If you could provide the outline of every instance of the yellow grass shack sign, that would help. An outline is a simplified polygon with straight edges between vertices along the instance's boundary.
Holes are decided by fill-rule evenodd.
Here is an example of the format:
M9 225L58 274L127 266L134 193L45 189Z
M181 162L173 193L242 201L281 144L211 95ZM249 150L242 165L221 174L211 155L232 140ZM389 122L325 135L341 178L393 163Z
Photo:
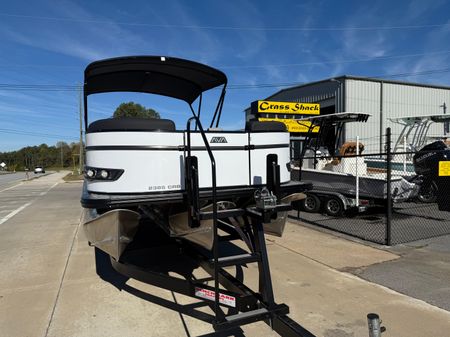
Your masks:
M300 133L308 133L310 130L315 133L320 129L316 126L311 129L311 123L306 121L299 121L298 119L303 117L303 115L320 115L320 104L316 103L285 102L261 100L252 102L251 107L251 111L253 115L257 116L259 121L274 121L281 122L285 124L289 132Z
M259 100L252 103L252 112L260 113L283 114L302 114L312 115L310 114L319 115L320 113L320 104L314 103L283 102Z
M281 122L285 124L287 128L288 132L303 133L308 133L311 127L311 122L305 121L301 121L294 119L289 119L267 118L259 118L259 121L272 121ZM316 133L319 131L319 126L314 126L311 132Z

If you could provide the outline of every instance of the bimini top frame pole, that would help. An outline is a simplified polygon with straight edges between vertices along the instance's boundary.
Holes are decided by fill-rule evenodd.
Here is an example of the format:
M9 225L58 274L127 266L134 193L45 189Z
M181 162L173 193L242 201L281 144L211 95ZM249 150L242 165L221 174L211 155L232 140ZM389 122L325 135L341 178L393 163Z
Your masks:
M425 144L427 135L430 128L433 123L444 123L450 121L450 115L444 114L438 114L434 115L422 115L405 117L391 118L389 120L394 123L399 124L404 126L395 144L393 151L395 153L399 149L401 141L409 137L413 130L414 132L410 145L413 150L421 147Z
M85 125L87 129L88 120L87 97L92 94L112 92L140 92L165 96L183 100L190 105L204 92L213 88L223 85L222 91L213 120L217 119L216 127L220 119L227 81L226 75L219 70L193 61L163 56L131 56L108 59L94 62L88 65L85 70L84 91Z
M332 151L337 152L338 141L342 134L342 129L345 124L351 122L366 122L371 115L366 113L356 112L343 112L333 114L314 116L298 119L297 123L308 127L308 131L302 151L301 157L303 157L313 138L316 138L314 149L314 154L320 146L323 139L323 133L327 130L323 130L328 126L332 126L336 127L336 139ZM316 137L312 137L312 132L315 127L319 127L319 131Z

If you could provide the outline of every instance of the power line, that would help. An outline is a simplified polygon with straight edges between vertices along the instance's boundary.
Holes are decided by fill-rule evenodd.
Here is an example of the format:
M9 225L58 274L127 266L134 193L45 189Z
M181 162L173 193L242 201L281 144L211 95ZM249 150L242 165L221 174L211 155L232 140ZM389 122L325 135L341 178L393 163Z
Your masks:
M231 69L254 68L281 67L289 67L304 66L317 65L332 64L353 63L375 61L393 59L413 57L420 56L424 56L444 54L450 54L450 50L443 51L439 51L423 53L408 54L398 55L393 55L377 57L358 59L347 60L325 61L319 61L299 63L281 64L255 65L241 65L223 66L217 67L223 69Z
M191 25L178 25L156 24L152 24L141 22L136 23L110 20L86 19L63 17L58 17L40 16L5 13L0 13L0 16L7 17L32 19L52 21L71 22L87 23L110 24L114 24L124 26L130 26L154 28L187 29L195 29L231 31L278 31L282 32L309 31L322 31L326 32L339 31L362 31L385 30L411 30L446 27L450 25L450 23L431 24L423 25L408 25L386 26L377 26L331 27L263 27L241 26L213 26Z
M45 91L79 91L80 87L76 85L64 84L16 84L0 83L0 90L22 90ZM306 82L281 82L279 83L269 83L247 84L230 84L226 87L233 90L255 88L285 87L288 87L303 84ZM418 76L450 72L450 68L442 68L440 69L433 69L416 72L409 72L390 74L367 75L366 77L376 77L392 78L399 77Z
M220 65L215 67L222 69L264 69L270 67L275 67L279 68L286 67L311 66L315 65L340 64L366 62L373 62L392 59L397 59L422 56L443 55L450 54L450 50L442 50L440 51L433 51L429 52L408 54L392 55L354 59L350 59L327 61L317 61L297 63L272 64L256 65ZM71 91L79 89L76 85L50 85L39 85L40 91ZM32 90L36 89L36 85L4 84L0 84L0 89L7 90L15 89L20 90ZM32 66L39 67L39 65L23 65L24 66ZM51 67L51 65L42 65L42 67ZM7 65L12 66L20 67L21 65ZM56 66L60 68L64 66Z
M65 135L49 134L45 133L31 132L32 131L18 130L12 129L0 128L0 133L14 134L19 135L34 136L39 137L43 137L59 139L69 139L73 140L78 138Z
M78 87L74 85L48 84L16 84L0 83L0 90L4 90L27 91L75 91L79 88Z
M243 89L258 88L281 87L288 87L302 85L308 82L287 82L289 83L283 82L285 83L276 83L254 84L242 84L230 85L226 88L231 89ZM441 69L436 69L417 72L391 74L373 75L365 76L371 78L381 78L379 77L388 78L397 78L413 76L430 75L428 74L445 73L450 72L450 68L445 68Z
M417 72L410 72L387 75L383 75L375 76L372 77L377 77L381 76L386 77L404 77L422 75L426 75L438 73L443 73L450 72L450 68L444 68L442 69L436 69L428 70Z

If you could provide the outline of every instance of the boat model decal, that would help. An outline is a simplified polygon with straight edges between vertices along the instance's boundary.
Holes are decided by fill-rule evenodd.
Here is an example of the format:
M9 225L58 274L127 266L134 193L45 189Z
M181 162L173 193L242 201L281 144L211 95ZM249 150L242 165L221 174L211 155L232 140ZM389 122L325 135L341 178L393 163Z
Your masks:
M226 138L222 136L218 137L212 137L210 141L210 143L228 143Z

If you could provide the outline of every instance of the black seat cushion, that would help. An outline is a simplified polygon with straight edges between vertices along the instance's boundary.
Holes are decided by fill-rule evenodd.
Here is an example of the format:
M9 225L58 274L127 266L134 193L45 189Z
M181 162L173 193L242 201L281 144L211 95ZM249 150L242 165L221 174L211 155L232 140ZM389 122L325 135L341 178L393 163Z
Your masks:
M127 117L123 118L114 118L104 119L98 120L90 124L87 130L87 133L95 132L116 131L174 131L176 130L174 122L170 120L166 119L152 119L144 118Z
M281 123L282 122L270 121L265 122L255 121L248 121L246 124L245 129L246 131L255 132L286 132L287 130L285 124Z

